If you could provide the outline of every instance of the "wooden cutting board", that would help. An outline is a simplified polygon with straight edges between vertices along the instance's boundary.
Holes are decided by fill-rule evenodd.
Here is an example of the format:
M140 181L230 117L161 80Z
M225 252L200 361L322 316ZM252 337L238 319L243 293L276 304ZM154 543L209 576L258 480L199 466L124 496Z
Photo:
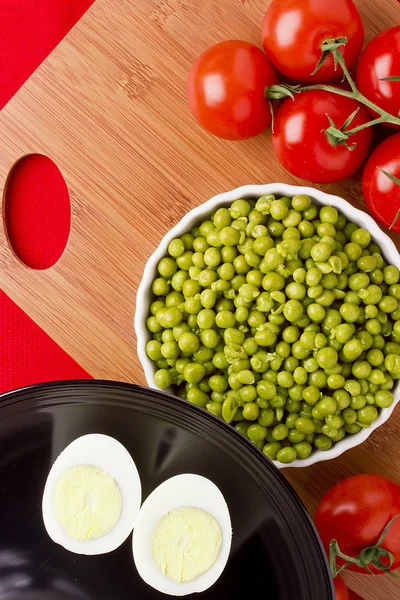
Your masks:
M0 287L94 377L146 383L136 354L133 326L135 295L146 260L164 235L187 211L217 193L248 183L286 182L302 183L282 170L272 152L270 132L247 142L231 143L211 137L194 122L185 103L185 79L192 61L209 45L228 38L242 38L260 45L260 25L269 0L99 0L0 114L0 195L10 170L17 160L30 153L42 153L52 158L61 170L69 187L72 206L72 227L69 243L60 261L48 271L34 271L21 264L11 251L3 227L0 232ZM400 482L400 410L361 447L336 460L305 469L284 471L312 513L322 493L338 480L354 473L375 471ZM400 20L400 8L395 0L361 0L357 2L365 23L367 40ZM400 583L391 578L348 575L347 581L367 600L393 600L400 597ZM320 188L343 197L364 209L358 178Z

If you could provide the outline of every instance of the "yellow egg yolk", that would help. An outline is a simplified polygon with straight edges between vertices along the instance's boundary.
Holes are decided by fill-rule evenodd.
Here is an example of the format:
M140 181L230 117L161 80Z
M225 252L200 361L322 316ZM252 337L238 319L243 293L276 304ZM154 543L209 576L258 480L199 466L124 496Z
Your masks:
M122 502L121 492L117 483L109 474L97 467L90 465L80 465L71 468L64 472L58 480L56 485L54 497L54 508L56 517L65 531L71 538L81 541L88 541L107 534L116 524L121 514Z
M153 531L151 543L152 556L158 568L173 581L180 583L188 582L196 578L209 569L215 562L220 551L222 534L218 522L208 513L196 507L182 507L171 510L158 522Z

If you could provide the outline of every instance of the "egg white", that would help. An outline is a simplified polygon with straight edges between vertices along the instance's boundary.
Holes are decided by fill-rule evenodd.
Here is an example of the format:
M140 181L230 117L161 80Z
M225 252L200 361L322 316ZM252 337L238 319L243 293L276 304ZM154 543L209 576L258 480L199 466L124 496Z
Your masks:
M117 440L109 436L101 434L89 434L78 438L71 443L63 450L54 463L50 471L45 485L42 502L42 511L44 524L48 534L53 541L70 551L78 554L93 555L107 553L116 549L126 540L133 528L140 509L142 494L140 477L134 461L125 447ZM122 507L119 519L114 527L106 535L87 541L73 540L64 530L56 517L54 509L54 494L58 479L67 470L78 465L92 465L101 469L113 477L119 487L122 499Z
M132 544L134 561L139 574L146 583L162 593L170 595L181 596L204 591L213 585L221 575L226 565L230 553L232 533L230 514L225 500L220 490L213 482L206 478L195 474L181 474L169 479L156 488L144 502L138 516L134 530ZM216 561L207 571L192 581L185 583L178 583L173 581L159 570L153 559L151 549L151 541L154 528L161 518L171 510L180 507L196 507L205 511L215 518L219 525L222 533L222 540L220 552Z

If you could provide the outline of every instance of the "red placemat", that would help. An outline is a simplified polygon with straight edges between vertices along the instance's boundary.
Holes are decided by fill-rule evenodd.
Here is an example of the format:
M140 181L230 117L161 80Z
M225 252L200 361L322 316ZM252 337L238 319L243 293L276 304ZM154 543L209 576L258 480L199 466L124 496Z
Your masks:
M1 0L0 8L0 110L6 104L40 64L57 45L95 0ZM69 356L14 303L0 289L0 393L21 386L52 380L91 377ZM38 162L35 164L38 170L35 179L37 188L31 188L32 197L38 196L46 178L46 189L50 190L52 186L51 176ZM33 258L35 268L42 268L44 260L49 261L49 252L59 252L56 243L53 248L49 247L42 255L40 251ZM24 169L20 169L18 185L20 203L27 202L26 191L23 180L24 176ZM55 228L61 235L65 235L65 224ZM29 243L30 235L20 236L24 244ZM49 204L52 208L54 218L58 218L54 202ZM18 221L13 234L18 236ZM27 160L27 170L32 167ZM24 249L29 253L29 247Z

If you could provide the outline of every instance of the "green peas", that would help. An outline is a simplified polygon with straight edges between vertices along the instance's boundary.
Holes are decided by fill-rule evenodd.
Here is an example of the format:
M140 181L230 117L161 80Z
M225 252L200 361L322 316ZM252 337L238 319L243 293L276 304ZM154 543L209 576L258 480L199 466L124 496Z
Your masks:
M345 358L352 361L358 358L362 353L364 348L362 343L358 338L353 338L346 342L343 348L343 354Z
M231 216L229 209L225 208L219 208L215 213L213 217L214 226L220 229L221 229L230 225L232 219Z
M322 263L328 260L332 252L332 248L328 243L324 242L317 242L311 249L311 256L315 262Z
M184 369L183 373L185 380L189 383L196 384L201 381L205 374L205 370L204 366L198 363L189 363Z
M375 305L379 303L382 298L382 293L381 289L378 285L374 284L370 284L367 288L359 291L358 293L359 297L363 300L364 304L368 305L371 304Z
M312 447L310 443L306 441L304 441L297 443L293 444L293 448L296 452L297 453L297 457L301 459L305 459L310 455L312 451Z
M358 305L352 302L344 302L339 309L340 314L344 321L349 322L347 323L352 323L356 322L359 318L361 313L360 314L360 309Z
M320 392L319 388L314 385L310 385L303 390L303 398L307 403L311 405L315 405L320 398Z
M352 232L351 237L351 242L359 244L362 248L366 248L369 245L371 241L371 236L370 234L367 230L360 228Z
M172 239L168 246L168 252L173 258L177 258L183 254L185 250L185 246L182 240L178 238Z
M289 209L287 205L281 200L275 200L271 203L270 212L271 216L276 220L280 220L284 219L287 215L289 211Z
M371 405L367 405L357 411L357 421L360 423L369 425L376 421L378 417L378 412L376 407Z
M370 364L366 361L356 361L355 363L354 361L352 368L352 375L358 379L365 379L369 377L372 369Z
M316 407L316 408L321 415L325 416L332 415L336 412L337 408L337 404L336 400L332 397L327 396L323 396L322 399L317 402Z
M233 425L270 458L285 463L308 457L314 448L326 450L347 435L356 433L375 422L379 409L392 406L394 380L400 379L400 271L395 267L387 264L367 231L348 221L332 206L315 207L308 196L280 197L270 195L254 200L239 199L229 207L221 207L207 220L168 244L168 254L157 263L158 273L151 286L154 296L146 323L153 339L146 343L146 352L157 368L154 378L157 387L174 389L175 393Z
M386 295L387 296L383 296L379 303L379 309L385 313L391 313L396 310L398 304L396 299L392 296Z
M375 398L375 402L378 407L383 408L387 408L391 406L393 404L394 398L393 394L389 391L384 389L381 389L376 393Z
M162 389L166 389L171 386L172 382L172 378L170 372L166 369L160 369L154 373L154 381L156 385L157 386Z
M233 313L227 310L220 310L215 317L215 324L219 327L225 329L229 328L233 328L236 322L236 321L235 317Z
M271 460L276 460L278 452L282 449L282 445L278 442L270 442L272 443L268 443L263 446L263 453Z
M285 293L286 295L289 299L302 300L305 298L306 292L306 287L301 283L294 281L287 285L285 289Z
M327 436L323 434L317 434L314 440L314 444L317 449L324 451L330 450L333 444L332 439L331 439Z
M327 384L330 389L332 389L336 390L343 387L346 381L344 377L340 374L332 374L330 375L329 375L327 380Z
M259 409L258 405L254 402L247 402L243 408L243 418L250 421L254 421L258 419L260 409Z
M161 347L161 352L162 356L166 359L175 359L178 357L179 351L178 344L174 341L169 341L164 343L163 343ZM171 331L169 330L164 330L167 331Z
M390 265L385 267L383 271L384 279L384 280L386 284L391 285L395 284L399 281L400 275L399 269L392 265Z
M213 329L203 329L200 334L200 337L202 344L208 348L215 348L217 345L220 339L218 333ZM182 338L179 338L178 343L178 345L181 339ZM187 334L182 334L185 335Z
M300 432L304 434L310 434L314 432L315 430L315 424L312 420L312 419L304 417L300 417L296 420L295 425L296 429Z
M324 320L326 313L324 307L316 303L312 303L314 304L310 304L307 308L307 314L312 321L318 323L322 322Z
M338 212L334 207L330 206L323 206L320 210L320 216L321 222L325 223L329 223L335 225L337 222L339 217Z
M161 346L160 342L159 342L155 340L150 340L146 345L146 352L150 359L154 361L162 360Z
M334 367L337 363L338 359L337 351L333 348L329 347L326 347L319 350L317 354L317 361L320 367L324 369L330 369ZM317 335L322 335L321 333Z
M289 431L289 430L285 424L278 424L273 428L272 433L272 437L277 441L281 441L286 438L287 438Z

